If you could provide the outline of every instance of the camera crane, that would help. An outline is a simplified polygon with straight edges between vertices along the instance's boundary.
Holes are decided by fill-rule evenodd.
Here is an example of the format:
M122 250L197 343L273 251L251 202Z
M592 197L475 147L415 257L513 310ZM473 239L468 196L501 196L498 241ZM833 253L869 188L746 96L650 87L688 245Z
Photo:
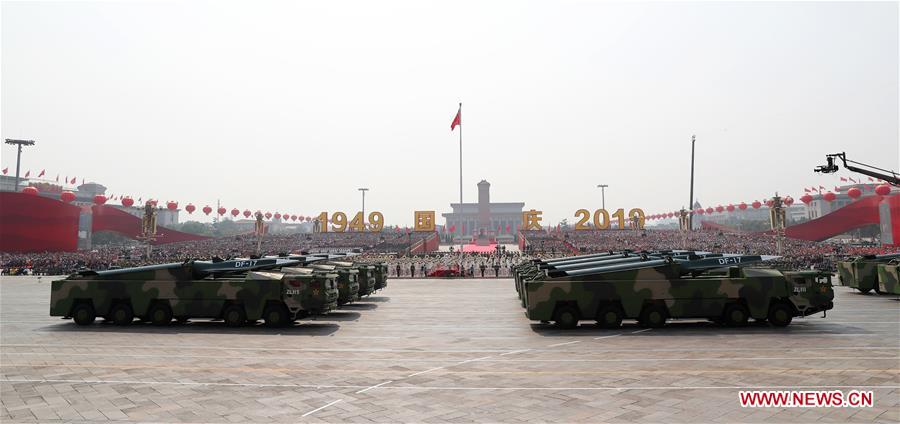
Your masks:
M835 162L835 158L839 158L842 162L844 167L850 171L881 179L894 186L900 186L900 178L896 172L861 163L846 159L845 151L840 153L830 154L826 155L826 165L819 166L814 169L815 172L827 173L833 173L839 170L839 166Z

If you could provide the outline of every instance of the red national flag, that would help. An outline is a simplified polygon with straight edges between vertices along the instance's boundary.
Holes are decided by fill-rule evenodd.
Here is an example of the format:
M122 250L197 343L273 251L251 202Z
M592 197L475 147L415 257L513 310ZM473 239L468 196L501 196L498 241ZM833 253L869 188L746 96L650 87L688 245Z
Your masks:
M848 179L844 177L840 177L840 181L845 182L849 181L848 180Z
M55 181L58 182L59 182L59 175L57 175Z
M460 104L460 108L457 113L451 124L451 131L453 131L454 130L456 126L460 126L461 124L461 106Z
M506 227L506 231L504 232L509 233L511 232L511 228L510 224L507 224Z
M868 180L873 182L875 181L872 177L868 177Z
M848 178L849 181L854 183L858 183L858 181L851 179L853 178Z
M818 188L820 190L825 190L825 187L824 187L820 185Z
M807 188L804 188L804 192L808 193L811 191Z
M75 184L76 182L77 177L73 177L70 182L70 184Z
M37 177L39 178L45 175L45 170L42 170Z
M456 225L453 225L449 226L449 232L454 233L456 230Z
M24 177L26 178L29 177L30 173L30 170L28 170L25 175Z
M5 175L8 173L8 167L2 169L2 174Z
M835 186L834 191L836 192L840 191L839 188L840 187Z

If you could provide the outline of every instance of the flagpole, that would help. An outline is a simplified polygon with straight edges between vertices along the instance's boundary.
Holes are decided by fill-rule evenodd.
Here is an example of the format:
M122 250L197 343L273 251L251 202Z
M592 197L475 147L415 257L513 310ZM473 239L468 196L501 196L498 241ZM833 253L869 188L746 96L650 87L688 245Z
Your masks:
M463 160L462 145L462 131L461 112L461 108L462 104L460 101L459 106L458 115L460 120L459 125L460 130L459 133L460 163L459 167L460 171L459 190L460 215L462 214L463 208L463 165L462 158ZM462 236L461 238L460 252L462 250ZM466 235L462 234L463 237Z

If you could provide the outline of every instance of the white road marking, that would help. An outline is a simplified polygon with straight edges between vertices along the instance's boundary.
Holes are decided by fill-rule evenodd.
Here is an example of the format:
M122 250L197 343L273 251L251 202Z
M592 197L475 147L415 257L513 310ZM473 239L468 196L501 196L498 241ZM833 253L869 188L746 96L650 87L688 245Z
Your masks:
M305 417L321 410L338 403L342 401L342 399L338 399L323 406L310 411L302 415L301 416L301 417Z
M542 391L603 391L644 390L720 390L725 389L780 390L803 389L872 389L899 390L900 385L826 385L804 386L638 386L630 387L626 386L618 387L603 386L595 387L490 387L436 386L391 386L381 387L384 383L370 388L378 387L382 390L472 390L476 391L493 390ZM0 379L0 383L63 383L86 384L120 384L153 385L217 386L236 387L282 387L320 389L349 388L359 388L364 386L335 385L266 384L244 383L215 383L164 381L93 380L26 379Z
M514 354L523 353L529 351L531 351L531 349L524 349L520 350L516 350L500 354L499 356L505 356Z
M569 341L571 342L566 342L554 344L547 346L548 347L556 347L560 346L573 344L582 342L580 341Z
M378 384L376 385L370 386L361 390L357 391L356 394L360 394L365 392L369 390L377 388L393 382L393 380L389 380Z
M652 330L652 328L646 328L648 329L644 329L631 332L630 334L635 334L644 332Z
M413 377L419 375L438 370L446 368L442 366L443 367L437 367L422 371L411 374L406 377L407 378Z
M595 337L594 340L604 339L609 338L620 336L623 334L614 334L616 335L612 335L597 337Z

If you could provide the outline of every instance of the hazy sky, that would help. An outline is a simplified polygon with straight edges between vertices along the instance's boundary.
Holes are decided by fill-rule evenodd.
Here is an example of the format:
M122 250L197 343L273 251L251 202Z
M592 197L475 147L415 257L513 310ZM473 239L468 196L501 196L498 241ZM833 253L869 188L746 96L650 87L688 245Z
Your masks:
M412 210L449 211L449 203L458 201L458 137L448 129L459 102L463 102L465 197L473 202L478 180L490 180L494 201L520 201L545 212L545 223L572 217L577 208L600 208L599 182L607 184L607 209L641 207L648 213L674 210L687 204L691 134L697 134L696 196L705 206L760 199L777 191L800 197L804 185L834 186L839 178L812 173L828 153L846 151L851 159L898 169L898 3L680 3L343 1L222 3L218 2L2 3L2 137L38 140L23 156L23 169L86 178L106 185L111 193L206 204L314 215L322 210L359 211L359 186L369 186L366 209L383 211L388 224L412 225ZM15 149L2 146L2 167L15 167Z

